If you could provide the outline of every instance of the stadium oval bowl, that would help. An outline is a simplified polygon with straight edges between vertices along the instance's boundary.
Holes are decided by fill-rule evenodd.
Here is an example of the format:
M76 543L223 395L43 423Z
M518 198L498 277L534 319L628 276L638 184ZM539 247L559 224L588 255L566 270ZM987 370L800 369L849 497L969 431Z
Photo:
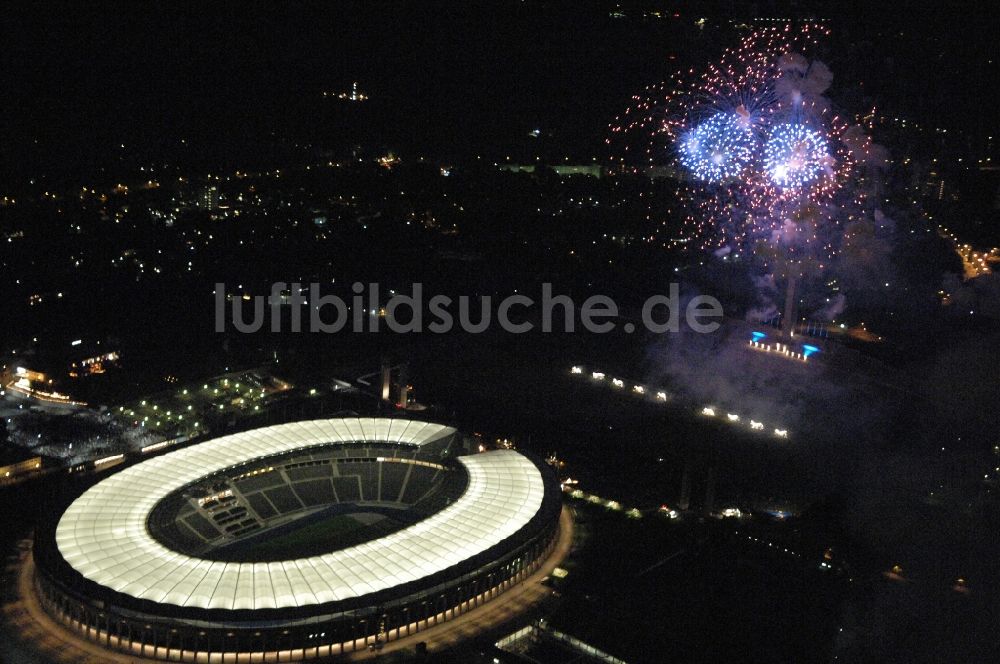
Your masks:
M513 449L465 455L465 438L452 427L420 421L383 418L340 418L287 423L215 438L135 464L93 485L35 535L36 586L45 611L86 637L114 650L178 661L260 661L331 657L413 634L493 599L536 570L555 544L561 503L559 484L546 465ZM343 536L326 528L335 522L353 527ZM316 534L312 541L295 537L306 531Z

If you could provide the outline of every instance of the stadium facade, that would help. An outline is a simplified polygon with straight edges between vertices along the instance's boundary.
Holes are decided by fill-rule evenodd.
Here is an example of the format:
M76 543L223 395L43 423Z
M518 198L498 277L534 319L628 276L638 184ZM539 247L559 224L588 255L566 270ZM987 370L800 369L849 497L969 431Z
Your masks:
M89 488L47 527L39 529L34 550L37 592L46 611L76 632L113 650L176 661L219 662L282 661L331 657L405 637L455 617L494 598L535 571L552 551L558 534L561 493L556 479L546 464L511 449L463 455L462 435L450 426L404 419L345 418L286 423L208 440L129 467ZM346 522L357 527L332 531L329 524Z

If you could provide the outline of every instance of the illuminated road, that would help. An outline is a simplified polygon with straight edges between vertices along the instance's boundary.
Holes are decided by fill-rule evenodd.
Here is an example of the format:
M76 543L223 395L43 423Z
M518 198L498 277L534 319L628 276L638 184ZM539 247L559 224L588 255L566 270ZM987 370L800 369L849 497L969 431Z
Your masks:
M35 596L33 585L34 565L29 547L23 547L17 575L17 589L18 601L4 605L3 610L7 631L12 632L16 630L21 645L25 650L37 652L50 662L90 664L101 664L105 662L122 663L136 662L141 659L106 650L75 635L51 619L41 608Z
M420 642L426 642L429 653L441 651L459 642L500 626L522 613L552 593L551 589L541 583L565 558L571 549L573 537L573 522L569 508L564 506L561 513L559 538L550 556L543 563L535 574L492 601L441 625L385 645L380 654L401 650L412 649ZM377 655L367 652L357 652L344 657L342 661L360 661L374 659Z
M338 657L333 661L359 661L375 659L379 655L401 650L411 650L420 642L425 642L429 652L436 652L500 626L533 606L553 592L541 583L568 554L573 540L573 523L569 508L562 507L559 537L551 555L543 563L537 572L492 601L447 622L385 645L380 653L358 652ZM40 654L43 659L56 663L79 664L128 663L158 661L105 649L76 635L48 616L39 605L33 586L34 565L29 546L23 546L16 570L7 570L17 575L17 600L3 605L7 633L16 634L23 650Z

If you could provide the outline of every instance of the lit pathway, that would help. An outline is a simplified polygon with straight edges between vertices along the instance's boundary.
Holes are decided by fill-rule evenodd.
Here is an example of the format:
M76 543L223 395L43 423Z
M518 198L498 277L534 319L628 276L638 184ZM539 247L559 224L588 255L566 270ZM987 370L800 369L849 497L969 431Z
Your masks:
M138 662L139 658L107 650L74 634L52 619L42 610L36 598L33 584L34 564L29 546L23 553L17 573L17 587L18 601L3 606L5 631L10 632L16 630L21 646L25 649L34 650L53 662L92 664Z
M493 601L438 626L386 644L379 654L384 654L403 649L412 649L420 642L426 642L429 653L441 651L457 643L502 625L533 606L552 592L542 581L558 566L569 553L573 539L573 522L569 508L564 506L561 513L559 538L550 556L543 563L537 572ZM343 657L338 661L360 661L373 659L376 654L368 652L356 652Z

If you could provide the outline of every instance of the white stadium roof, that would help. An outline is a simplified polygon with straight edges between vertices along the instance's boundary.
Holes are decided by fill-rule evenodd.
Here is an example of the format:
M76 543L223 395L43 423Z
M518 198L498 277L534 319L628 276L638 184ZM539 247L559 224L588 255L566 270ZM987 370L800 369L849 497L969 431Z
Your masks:
M146 527L147 516L159 501L178 489L205 476L251 460L319 444L358 441L423 445L454 433L454 429L436 424L394 419L348 418L299 422L268 427L218 438L132 466L97 484L73 502L58 522L56 540L61 555L75 570L91 581L131 597L179 606L229 610L300 607L357 597L424 578L471 558L516 533L539 511L545 490L541 473L530 460L515 451L501 450L458 458L470 474L466 492L448 507L415 524L377 540L314 557L267 563L241 563L204 560L172 551L153 539Z

